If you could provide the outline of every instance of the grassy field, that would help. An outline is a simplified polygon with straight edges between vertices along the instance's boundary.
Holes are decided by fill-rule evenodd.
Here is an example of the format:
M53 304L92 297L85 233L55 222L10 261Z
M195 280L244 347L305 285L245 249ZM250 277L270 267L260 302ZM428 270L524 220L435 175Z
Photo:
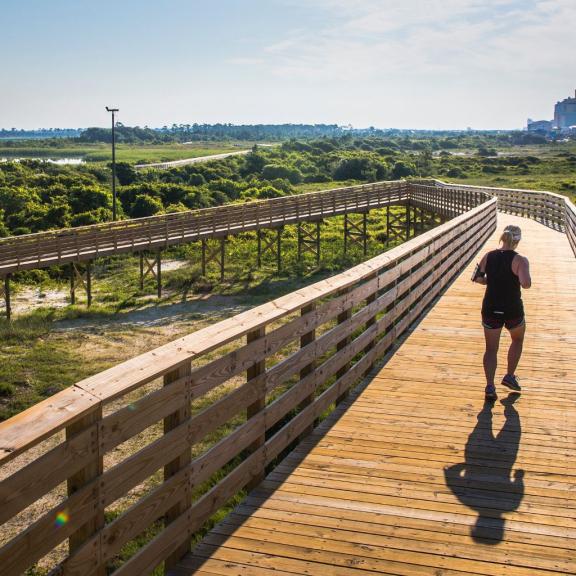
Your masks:
M230 143L197 142L190 144L140 145L118 144L116 148L116 158L118 162L141 163L163 162L230 152L251 148L253 143L238 142ZM107 144L79 144L62 147L35 147L31 146L13 147L0 146L0 158L18 158L22 157L33 158L81 158L87 162L111 162L111 147Z

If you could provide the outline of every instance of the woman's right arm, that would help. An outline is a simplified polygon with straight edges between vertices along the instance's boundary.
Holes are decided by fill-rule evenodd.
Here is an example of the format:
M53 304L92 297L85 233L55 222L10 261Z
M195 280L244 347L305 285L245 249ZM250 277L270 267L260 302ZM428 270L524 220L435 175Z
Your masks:
M522 288L527 289L531 287L531 279L529 267L529 263L528 258L518 255L514 258L517 262L516 269L512 271L518 276L520 284Z

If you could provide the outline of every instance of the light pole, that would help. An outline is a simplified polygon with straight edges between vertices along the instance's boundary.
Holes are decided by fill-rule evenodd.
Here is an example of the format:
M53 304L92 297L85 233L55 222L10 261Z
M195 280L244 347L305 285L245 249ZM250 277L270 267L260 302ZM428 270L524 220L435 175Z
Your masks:
M120 109L110 108L106 105L106 110L112 114L112 183L113 205L113 221L116 221L117 215L116 185L116 174L115 151L115 114Z

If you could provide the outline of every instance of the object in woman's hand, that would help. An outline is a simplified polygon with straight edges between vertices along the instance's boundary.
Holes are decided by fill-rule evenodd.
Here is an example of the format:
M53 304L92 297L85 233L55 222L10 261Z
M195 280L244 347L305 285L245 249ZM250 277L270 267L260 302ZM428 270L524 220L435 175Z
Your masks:
M474 282L478 280L480 278L484 278L486 274L480 270L480 265L476 264L471 280Z

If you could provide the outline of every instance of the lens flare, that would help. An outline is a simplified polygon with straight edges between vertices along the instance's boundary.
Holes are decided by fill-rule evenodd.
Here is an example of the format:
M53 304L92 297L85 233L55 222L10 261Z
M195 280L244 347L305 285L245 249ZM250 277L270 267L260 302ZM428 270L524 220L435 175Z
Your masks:
M61 527L65 525L69 522L69 516L68 512L65 510L57 514L55 523L57 527Z

